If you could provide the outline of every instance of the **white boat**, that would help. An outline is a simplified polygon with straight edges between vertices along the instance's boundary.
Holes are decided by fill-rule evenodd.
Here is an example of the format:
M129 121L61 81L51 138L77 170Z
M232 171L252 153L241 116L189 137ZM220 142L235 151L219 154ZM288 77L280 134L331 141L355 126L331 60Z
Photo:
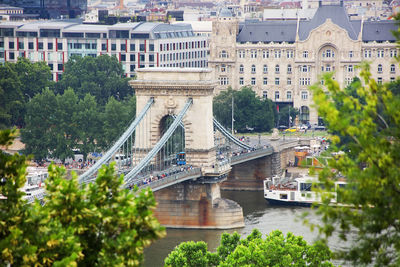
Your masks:
M318 178L309 176L303 176L298 178L285 178L275 177L264 180L264 197L270 204L287 205L310 206L314 203L320 203L321 199L317 192L312 191L312 184L318 183ZM335 189L339 187L344 187L346 183L345 181L336 181L335 184ZM336 192L332 192L334 196L331 203L336 203Z

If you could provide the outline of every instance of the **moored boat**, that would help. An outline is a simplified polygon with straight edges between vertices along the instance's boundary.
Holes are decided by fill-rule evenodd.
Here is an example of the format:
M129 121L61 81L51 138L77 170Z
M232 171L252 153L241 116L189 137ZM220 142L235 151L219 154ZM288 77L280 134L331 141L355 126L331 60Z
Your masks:
M271 178L264 180L264 197L268 202L270 204L287 205L306 206L310 206L314 203L321 203L321 197L316 192L312 191L312 185L318 183L318 179L319 178L305 175L297 178L289 178L285 177L283 178L275 176ZM335 189L339 187L344 187L346 183L345 181L336 181L335 184ZM331 193L335 195L332 199L332 203L336 203L336 191Z

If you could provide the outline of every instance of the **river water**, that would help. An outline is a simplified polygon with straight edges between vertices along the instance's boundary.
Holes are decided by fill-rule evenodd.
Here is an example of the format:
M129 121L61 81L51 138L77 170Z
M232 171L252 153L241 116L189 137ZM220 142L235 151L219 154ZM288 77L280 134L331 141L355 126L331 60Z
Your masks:
M198 230L176 229L167 229L167 236L154 244L145 250L145 261L144 266L152 267L159 266L163 266L164 260L173 249L180 243L186 241L205 241L208 245L209 251L215 251L219 244L221 235L225 232L232 233L236 231L243 237L248 236L255 227L263 234L263 238L267 234L274 230L280 230L285 234L288 232L303 236L308 243L312 242L317 236L316 231L311 232L308 226L304 225L300 217L304 212L311 211L311 208L297 207L271 206L265 201L262 191L221 191L221 197L234 200L242 206L245 219L245 227L243 228L228 230ZM309 215L308 218L312 223L319 223L319 218L315 215ZM334 239L330 241L330 248L338 248L340 243Z

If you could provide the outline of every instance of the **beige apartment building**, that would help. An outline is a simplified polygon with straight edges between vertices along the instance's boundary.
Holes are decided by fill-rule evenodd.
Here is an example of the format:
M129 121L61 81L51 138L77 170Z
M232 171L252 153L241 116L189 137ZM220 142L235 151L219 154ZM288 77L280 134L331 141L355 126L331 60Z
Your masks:
M259 96L270 99L280 106L289 105L300 110L300 122L318 123L318 116L316 110L312 108L312 94L308 87L312 84L319 82L322 74L326 72L333 72L336 80L343 86L350 84L354 77L358 75L357 65L364 61L370 61L372 76L380 83L394 80L400 73L398 64L394 61L398 53L395 39L391 32L397 29L396 22L389 21L350 20L343 3L326 5L320 3L317 10L311 19L263 21L239 23L226 8L222 10L217 20L213 22L213 32L210 45L210 52L209 65L214 71L218 86L217 90L225 90L230 86L236 90L249 84Z

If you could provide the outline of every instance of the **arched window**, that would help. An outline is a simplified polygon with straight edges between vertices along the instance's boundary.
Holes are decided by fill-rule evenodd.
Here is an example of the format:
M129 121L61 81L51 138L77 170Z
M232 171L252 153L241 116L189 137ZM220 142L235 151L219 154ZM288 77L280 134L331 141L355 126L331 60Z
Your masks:
M390 72L393 73L395 73L395 65L393 64L391 64L390 68Z
M382 73L382 64L379 64L378 67L378 73Z
M256 73L256 66L253 64L251 67L251 73Z
M268 73L268 67L265 63L265 65L263 65L263 73Z
M226 66L227 65L223 64L221 66L221 70L220 68L221 72L226 72Z
M242 73L244 72L244 67L242 63L239 68L239 72Z
M275 73L278 74L279 74L280 68L278 64L275 66Z
M307 91L303 91L302 90L301 95L302 100L307 100L308 98L308 92Z
M305 123L309 121L309 108L306 106L302 106L300 109L300 114L299 118L302 123Z
M263 99L267 99L268 95L268 92L267 91L263 91Z
M291 74L292 72L292 66L289 64L287 67L287 74Z
M292 98L292 92L291 91L287 91L287 96L286 96L288 100L291 100Z
M224 50L223 49L220 53L219 57L222 58L228 58L228 53Z

